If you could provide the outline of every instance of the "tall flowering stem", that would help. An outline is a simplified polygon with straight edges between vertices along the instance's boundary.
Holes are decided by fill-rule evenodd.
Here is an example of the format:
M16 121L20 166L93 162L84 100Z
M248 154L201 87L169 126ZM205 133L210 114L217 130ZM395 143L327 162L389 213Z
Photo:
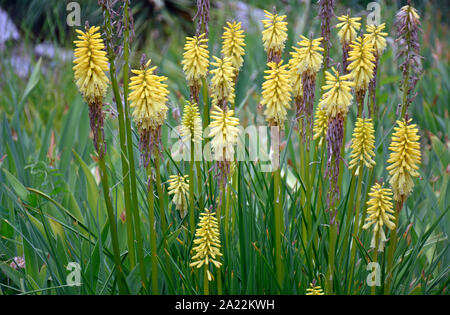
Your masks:
M354 84L351 80L349 75L340 75L336 69L332 67L332 72L326 71L326 84L321 88L325 91L318 107L325 110L328 117L328 124L326 136L328 157L326 170L326 174L330 179L330 187L328 195L328 210L330 214L330 220L329 235L330 239L329 254L329 268L327 274L327 283L326 290L329 295L332 291L333 284L336 244L338 224L336 220L337 213L336 209L339 195L338 178L340 168L341 152L341 148L343 143L344 123L350 105L353 97L351 93L351 88Z
M390 147L391 153L387 163L391 164L386 168L389 172L390 178L389 182L393 190L396 203L396 210L394 214L394 222L398 227L398 217L404 203L412 191L414 184L412 178L419 176L418 170L421 162L421 156L418 130L415 124L411 124L412 119L397 121L397 127L395 127ZM392 278L392 266L397 243L397 231L395 228L391 236L391 240L389 248L387 266L387 280L384 293L388 292Z
M184 144L189 146L190 150L190 160L189 183L189 206L190 211L189 215L190 225L192 235L194 234L195 226L195 218L194 195L195 186L194 181L195 148L197 144L201 145L202 141L202 122L197 104L195 103L187 102L184 108L181 128L180 129L180 133ZM199 187L202 185L200 179L198 182ZM197 168L198 177L201 171Z
M103 106L103 99L106 93L109 81L105 73L108 69L105 48L103 41L99 32L100 27L86 27L85 32L77 30L78 35L78 40L74 42L76 46L75 53L75 57L73 70L77 86L89 106L90 123L94 137L94 145L98 155L98 160L99 170L110 228L111 238L118 285L120 294L124 294L128 293L127 285L124 277L119 248L116 219L111 201L110 190L105 162L106 146L103 130L104 119Z
M361 20L361 17L351 18L349 14L343 15L337 18L341 22L336 25L336 28L339 28L338 36L341 42L343 54L343 68L344 74L347 74L348 72L347 68L349 64L348 60L349 54L350 44L356 39L357 35L357 31L360 29L361 23L357 22Z
M267 121L271 130L271 147L274 188L274 194L273 198L274 206L275 242L276 270L279 285L281 288L284 278L284 274L282 262L281 241L281 236L284 232L283 227L283 211L282 207L283 201L283 197L281 189L281 175L280 156L280 147L281 131L284 127L284 124L287 117L287 110L290 106L292 88L290 84L290 79L289 72L286 68L288 64L282 65L283 61L277 62L272 61L267 64L270 69L265 71L266 75L262 87L262 99L261 104L266 106L264 113Z
M369 40L367 37L359 37L354 40L350 46L349 59L350 63L347 68L350 72L351 77L355 84L355 89L356 101L358 105L358 117L362 117L364 109L364 98L369 85L374 76L375 61L373 44Z
M140 139L141 163L146 169L149 166L152 153L155 152L155 165L157 177L157 184L160 206L161 225L163 230L163 236L166 231L167 225L165 219L165 212L162 193L160 193L161 185L159 177L159 150L161 139L161 127L166 118L168 108L166 105L168 93L167 85L161 82L168 78L154 74L156 66L150 67L151 60L146 61L143 57L141 68L131 70L134 75L131 79L130 88L133 91L127 96L130 102L130 106L133 110L132 114L139 131ZM141 221L137 215L134 220L138 220Z
M373 77L369 84L369 99L372 104L368 107L369 111L369 117L376 117L376 101L375 99L376 95L377 75L379 60L382 54L386 47L386 41L385 37L388 36L388 33L382 31L385 29L385 23L378 26L374 25L367 25L366 29L367 33L363 36L374 46L374 54L375 60L374 62L375 66L373 72Z
M402 71L403 79L402 87L403 95L401 106L401 118L405 118L406 113L409 106L416 97L414 90L422 70L420 51L420 46L418 38L418 34L420 30L420 17L415 8L411 6L409 0L409 4L403 7L397 12L395 20L395 26L397 33L397 44L398 42L397 58L403 60L400 66L400 70Z

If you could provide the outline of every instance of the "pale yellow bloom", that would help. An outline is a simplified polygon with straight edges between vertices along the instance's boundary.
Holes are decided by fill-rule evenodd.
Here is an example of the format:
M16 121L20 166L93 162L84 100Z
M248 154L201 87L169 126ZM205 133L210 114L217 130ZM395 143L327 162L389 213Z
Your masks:
M322 65L323 61L323 57L322 52L325 50L320 46L323 39L322 37L315 39L309 39L301 35L302 40L297 43L300 47L293 47L297 54L295 55L295 51L290 54L296 57L297 61L297 66L299 73L303 74L307 72L312 73L317 73L320 69Z
M311 283L310 282L310 287L305 291L307 291L306 295L324 295L324 293L321 287L319 286L315 286Z
M421 155L418 131L415 124L409 124L413 119L409 119L407 123L405 120L397 121L398 126L394 128L395 132L392 136L392 141L389 149L391 150L390 157L387 162L391 164L387 168L391 177L389 181L393 189L395 200L400 201L409 196L414 186L412 178L419 176L418 170L421 162Z
M299 98L303 96L302 74L300 72L298 68L299 62L300 62L299 53L297 51L289 53L292 55L292 56L288 63L289 73L291 86L292 88L293 95L295 98Z
M244 49L245 45L244 40L245 36L243 34L244 32L241 28L241 22L237 23L234 21L232 22L227 22L228 27L224 27L225 31L222 36L223 43L221 53L226 57L230 57L234 68L238 71L242 66L244 60L242 56L246 54Z
M185 74L190 86L198 84L201 79L206 76L209 64L208 40L205 36L205 33L203 33L198 36L186 37L186 42L184 47L183 60L182 59L183 70Z
M325 76L326 82L322 89L328 91L324 93L322 98L319 103L319 108L326 110L329 119L333 118L339 115L345 117L348 111L348 108L352 102L353 96L351 93L351 87L355 85L351 80L351 74L344 75L340 75L338 71L333 67L332 69L334 76L330 71L326 71Z
M338 31L338 36L340 39L342 44L348 44L355 40L357 36L357 31L360 29L361 23L357 22L361 20L361 17L358 17L352 18L348 15L343 15L339 17L338 16L338 20L342 22L336 25L336 28L340 28L339 33Z
M362 229L367 229L374 224L373 235L370 247L375 248L377 239L378 237L378 250L383 251L386 239L383 227L385 225L392 231L395 227L395 223L394 225L395 218L392 214L394 213L392 201L392 191L388 188L382 188L381 184L376 183L371 187L371 191L369 193L370 198L367 203L368 207L367 212L368 217L365 219L365 223Z
M375 157L374 146L375 141L374 130L372 119L368 118L368 119L358 117L356 122L354 131L353 136L351 148L352 148L351 160L349 164L350 169L352 169L356 166L355 174L358 176L359 174L361 163L363 163L367 168L372 169L376 162L372 159Z
M374 62L375 60L374 53L375 51L373 45L368 38L364 37L365 38L358 37L350 46L349 56L348 61L351 62L348 66L347 69L350 73L353 80L355 84L355 88L357 91L362 90L367 90L368 86L374 75L373 71L375 66Z
M197 104L187 101L184 107L181 127L180 132L182 138L185 143L191 143L192 140L195 143L201 143L202 139L202 122Z
M239 124L239 119L233 116L235 111L229 109L223 110L219 106L214 106L214 109L211 113L211 119L209 137L212 137L211 145L215 155L215 159L219 161L221 160L225 160L229 161L233 159L234 153L234 146L237 144L239 132L238 126Z
M92 26L84 32L80 30L76 29L78 36L78 40L74 41L76 48L74 52L75 58L73 62L75 65L73 68L74 72L75 82L80 92L88 103L101 102L106 93L109 81L105 73L109 69L105 51L104 50L105 47L99 31L99 27Z
M377 55L377 56L381 56L386 47L387 46L385 37L388 36L388 33L382 31L385 29L385 23L382 24L378 26L374 25L367 25L366 28L367 34L364 35L368 42L372 44L374 48Z
M161 82L167 80L167 77L155 75L154 73L156 66L149 68L151 60L148 60L144 68L139 70L131 70L135 75L131 77L130 90L132 90L128 97L130 101L130 107L134 109L132 114L136 123L143 129L156 129L164 123L168 108L166 105L168 98L169 91L167 89L167 85Z
M221 59L214 56L212 57L216 60L210 64L216 68L210 71L212 75L211 82L212 91L213 105L217 105L221 101L226 101L231 104L234 104L234 83L235 69L232 64L231 57L225 57Z
M326 135L328 127L328 118L326 109L317 108L314 121L314 126L313 130L314 134L313 140L319 139L319 146L323 144L322 143Z
M263 38L263 43L265 51L269 53L271 51L278 53L281 53L284 49L284 44L287 38L287 22L283 21L286 19L286 15L281 16L277 14L273 14L265 10L264 9L266 19L261 21L264 25L264 31L262 32Z
M172 200L176 207L176 208L180 213L181 218L185 217L187 213L188 204L187 203L187 197L189 190L189 184L188 175L181 176L177 175L170 175L169 179L169 183L168 194L173 196Z
M211 262L216 268L220 268L222 264L218 259L222 254L220 251L221 247L219 227L215 213L211 213L207 208L201 215L200 213L200 221L195 234L196 238L193 243L196 245L193 249L196 253L192 258L192 262L189 266L200 268L205 265L208 281L213 280L213 276L209 270L209 263Z
M274 62L269 62L267 65L271 68L264 72L268 75L264 76L265 80L262 86L262 98L261 105L266 105L266 108L264 112L267 121L272 124L277 125L282 127L287 115L287 109L290 108L291 96L292 88L290 82L289 72L285 69L288 65L282 65L282 60L278 64Z

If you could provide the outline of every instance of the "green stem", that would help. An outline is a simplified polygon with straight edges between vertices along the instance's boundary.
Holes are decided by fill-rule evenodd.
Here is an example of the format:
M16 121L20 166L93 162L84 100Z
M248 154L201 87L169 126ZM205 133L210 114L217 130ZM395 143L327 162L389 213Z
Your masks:
M395 252L397 245L398 239L397 235L399 216L400 211L403 206L404 200L396 202L396 210L394 214L395 219L394 220L395 228L391 231L390 236L389 243L388 258L386 272L386 277L384 290L384 294L389 294L390 286L392 281L393 275L393 264Z
M123 84L124 100L123 98L127 137L128 159L129 163L130 179L132 198L131 198L133 213L134 225L136 236L137 254L139 263L139 267L141 275L141 281L144 288L146 287L146 273L144 259L143 241L140 224L141 221L139 212L137 191L136 182L136 171L134 159L133 142L131 127L128 111L128 93L129 89L128 80L129 68L128 64L129 56L129 20L130 22L129 13L129 0L126 0L124 8L124 56L123 79Z
M353 237L356 239L352 239L351 244L350 269L351 268L350 274L349 289L350 291L352 287L353 275L356 263L356 250L357 246L356 244L358 236L359 226L360 220L359 215L360 217L360 209L362 196L361 195L363 175L363 166L361 163L358 178L357 190L356 199L356 203L354 221ZM351 208L348 209L352 210Z
M116 269L117 277L117 281L119 289L119 294L128 294L128 290L123 272L122 265L120 257L120 251L119 246L116 219L113 208L111 200L109 194L110 190L108 180L106 169L105 160L104 161L106 152L103 154L99 154L98 164L99 166L99 170L102 186L108 217L110 229L112 246L113 246L113 252ZM100 145L104 144L101 127L99 125L98 130L98 142ZM99 150L103 150L102 148Z
M327 278L326 287L326 291L327 295L332 295L333 293L333 283L335 264L335 251L336 247L337 229L337 222L335 221L334 223L330 223L330 236L329 254L328 252L329 258L329 262Z
M157 255L157 244L156 240L155 219L154 204L153 181L150 164L147 168L148 186L148 196L147 194L149 209L149 224L150 234L151 256L151 269L152 271L151 278L152 294L159 294L158 285L158 278Z
M209 283L208 279L207 272L208 265L204 265L204 271L205 269L204 274L204 295L209 295Z
M373 253L373 257L372 262L377 263L378 249L379 237L379 233L377 233L375 237L375 247ZM376 285L372 285L371 290L371 295L376 295Z
M124 194L126 218L128 253L130 268L134 268L136 264L134 241L134 233L132 209L130 195L129 166L126 146L125 123L125 117L118 85L116 75L115 58L115 54L111 46L112 45L107 45L108 55L110 66L110 71L111 83L115 101L118 112L119 130L119 136L121 152L122 173L124 190ZM108 42L112 43L111 22L109 12L108 10L104 10L105 14L105 31Z
M160 213L161 223L162 235L163 239L162 240L164 247L166 253L165 258L166 267L168 272L167 273L169 276L172 275L171 261L170 260L168 248L168 242L166 237L166 233L168 233L168 227L166 219L166 215L164 205L164 197L163 193L160 169L160 155L159 151L157 147L155 147L155 161L156 181L158 197Z
M276 266L276 274L278 283L280 288L282 288L284 276L284 272L282 262L281 238L283 221L282 216L282 207L281 182L281 171L280 167L273 173L274 183L274 210L275 232L275 244Z
M195 224L195 216L194 195L195 183L194 176L194 143L191 139L190 154L190 159L189 186L189 201L190 207L189 212L190 223L191 237L193 237L195 232L196 227ZM200 181L197 185L201 185Z

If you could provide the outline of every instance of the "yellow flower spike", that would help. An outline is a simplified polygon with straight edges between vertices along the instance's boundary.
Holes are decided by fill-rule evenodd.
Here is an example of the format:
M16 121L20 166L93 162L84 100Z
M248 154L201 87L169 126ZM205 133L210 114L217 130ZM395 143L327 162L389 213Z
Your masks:
M241 28L241 22L238 23L234 21L232 22L227 22L228 27L224 27L225 30L222 36L223 43L221 53L226 57L231 58L232 64L234 68L238 71L242 66L244 60L242 56L246 54L244 49L245 45L244 40L245 36L243 34L244 32Z
M348 111L348 108L352 102L353 96L351 93L351 87L354 86L354 82L351 81L351 74L344 75L340 75L338 71L333 67L332 69L334 76L330 71L326 71L325 76L326 82L322 89L328 91L324 93L322 98L319 103L319 108L326 110L329 119L333 118L339 115L345 117Z
M195 234L196 238L194 241L195 246L192 250L196 253L192 258L193 263L190 263L190 267L195 267L200 268L205 265L207 276L209 281L213 280L213 276L209 270L209 263L211 262L216 268L220 268L222 264L219 260L219 257L223 255L220 251L221 248L219 228L218 222L215 213L211 213L207 208L201 215L200 213L200 221Z
M360 29L361 23L357 22L361 20L361 17L358 17L352 18L348 15L343 15L339 17L338 16L338 20L342 22L336 25L336 28L339 28L338 36L340 39L342 44L348 44L355 40L357 36L357 31Z
M205 77L207 73L209 62L208 39L206 38L204 32L198 36L186 37L186 42L184 46L184 51L182 63L184 72L187 80L190 86L198 85L201 78Z
M293 47L297 54L298 61L297 65L298 71L302 74L307 72L312 73L317 73L320 69L322 65L323 61L323 57L322 52L325 50L320 46L323 39L322 37L315 39L309 39L301 35L302 40L297 43L300 47ZM291 52L291 56L292 55L296 54Z
M288 70L286 70L287 65L282 65L283 60L278 63L270 62L267 65L271 68L264 72L268 75L264 76L265 80L262 86L262 98L261 105L266 105L266 108L264 112L266 119L270 124L279 126L282 128L287 115L287 109L290 108L291 96L292 88L290 82L290 76Z
M374 145L375 141L374 130L372 119L357 118L353 135L352 143L351 147L352 149L351 160L349 164L350 169L352 169L356 166L355 173L357 177L359 174L361 162L363 162L366 167L370 169L375 165L375 161L373 159L375 156L374 150L375 146Z
M375 50L376 55L378 58L382 54L386 47L387 46L385 37L388 36L388 33L382 31L385 29L385 23L382 24L378 26L374 25L367 25L366 28L367 34L364 35L368 42L372 44Z
M324 295L324 293L321 287L320 286L316 286L311 283L310 282L310 287L305 291L307 291L306 295Z
M227 109L225 111L216 105L211 113L211 122L209 126L210 131L208 136L213 138L211 142L212 148L215 154L215 159L219 161L224 160L230 161L233 159L234 151L234 147L237 143L239 133L239 129L237 127L239 124L239 119L233 116L235 111Z
M298 67L300 61L299 54L297 51L289 53L292 55L292 56L288 63L288 65L290 80L291 85L294 98L302 98L303 96L302 74L299 72Z
M188 204L187 203L187 196L189 192L189 184L188 175L181 176L177 175L170 175L168 182L169 183L168 194L170 195L174 195L172 200L176 207L176 208L180 213L181 218L185 217L187 213Z
M363 91L367 90L368 86L374 75L373 71L375 66L375 59L374 54L375 50L372 44L367 37L362 38L358 37L350 46L349 56L348 61L351 62L346 69L350 72L352 78L355 83L355 89L358 91L364 90Z
M392 190L389 188L383 188L379 183L375 183L371 188L369 194L370 198L367 203L368 207L367 212L368 217L365 219L365 223L362 229L367 229L374 224L373 231L373 235L370 247L375 248L377 237L378 239L378 251L383 251L386 238L383 228L384 224L392 231L395 227L394 222L395 218L392 214L394 213L392 201Z
M134 109L132 114L135 121L139 128L146 130L152 130L157 128L163 124L167 113L168 108L166 105L168 98L169 91L167 89L167 85L161 82L167 80L167 77L155 75L156 66L149 68L151 60L147 61L146 66L139 70L131 70L134 75L131 79L130 88L131 92L128 97L130 103L130 107Z
M190 144L191 140L195 143L201 143L202 139L202 122L199 111L198 104L187 101L184 107L181 127L180 130L180 134L184 142Z
M287 38L287 27L286 27L288 23L284 21L286 19L286 15L281 16L277 14L273 14L265 10L264 11L266 20L262 20L264 27L264 31L262 32L263 38L263 43L265 51L270 55L271 51L275 54L280 55L284 49L284 44Z
M314 122L314 126L313 130L314 134L313 140L320 139L319 142L319 146L321 146L323 141L326 136L327 131L328 127L328 120L327 111L324 109L318 108L316 111Z
M106 93L109 82L109 80L104 72L109 70L104 44L100 34L98 26L92 26L84 32L80 30L76 29L78 36L78 40L74 41L76 48L74 52L75 58L73 62L76 66L73 66L75 82L80 92L88 103L101 102Z
M212 75L211 81L212 89L212 105L220 105L222 108L225 101L231 104L235 103L234 102L234 83L235 69L232 64L232 61L230 57L225 57L221 59L213 55L215 61L210 64L216 68L210 71Z
M390 157L387 162L391 164L387 168L391 177L389 182L393 189L394 193L394 199L398 201L404 201L410 194L414 186L412 178L419 176L418 170L421 162L421 155L418 131L415 124L410 124L413 119L409 119L407 123L405 120L397 121L398 126L394 128L395 132L392 136L392 141L389 149L391 150Z

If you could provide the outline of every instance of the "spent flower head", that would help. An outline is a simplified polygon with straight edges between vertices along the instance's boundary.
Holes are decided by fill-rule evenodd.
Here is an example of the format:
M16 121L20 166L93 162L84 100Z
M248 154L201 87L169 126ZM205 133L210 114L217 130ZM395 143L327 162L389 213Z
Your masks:
M224 56L231 58L232 63L237 72L242 66L244 60L242 56L246 54L244 48L246 46L244 42L244 32L241 28L241 22L238 23L234 21L232 22L227 22L228 27L224 27L225 30L222 36L223 43L222 44L222 49L221 51Z
M109 80L104 72L109 70L104 43L99 32L99 26L92 26L84 32L78 29L75 30L78 34L78 40L74 41L76 48L74 52L75 58L73 62L76 66L73 66L75 82L79 90L85 99L87 103L101 103L106 93L109 82Z
M351 147L352 149L350 165L349 165L351 170L356 166L355 174L358 176L362 164L371 169L375 165L375 161L372 159L375 157L374 146L375 141L374 130L372 119L367 119L358 117L355 126Z
M391 177L389 182L393 189L394 193L394 199L398 201L404 201L410 194L414 186L412 178L419 176L418 170L421 162L421 155L418 131L415 124L410 124L412 119L407 120L397 121L398 126L394 128L395 131L392 136L392 141L389 148L391 151L390 156L387 162L391 164L387 168Z
M215 213L211 213L207 208L201 215L200 213L200 221L195 234L196 238L194 241L195 246L192 250L196 253L192 258L192 262L189 266L200 268L205 265L207 277L209 281L213 280L213 276L209 270L209 263L211 262L216 268L220 268L222 264L219 260L219 257L223 255L220 251L221 248L219 228L218 222Z
M395 227L395 218L392 214L394 213L392 201L392 192L390 188L383 188L379 183L375 183L371 188L369 195L370 199L367 203L368 207L367 212L368 217L365 219L365 223L362 229L367 229L373 225L373 235L371 243L371 247L374 248L378 245L378 251L383 251L386 239L383 227L385 224L392 231Z

